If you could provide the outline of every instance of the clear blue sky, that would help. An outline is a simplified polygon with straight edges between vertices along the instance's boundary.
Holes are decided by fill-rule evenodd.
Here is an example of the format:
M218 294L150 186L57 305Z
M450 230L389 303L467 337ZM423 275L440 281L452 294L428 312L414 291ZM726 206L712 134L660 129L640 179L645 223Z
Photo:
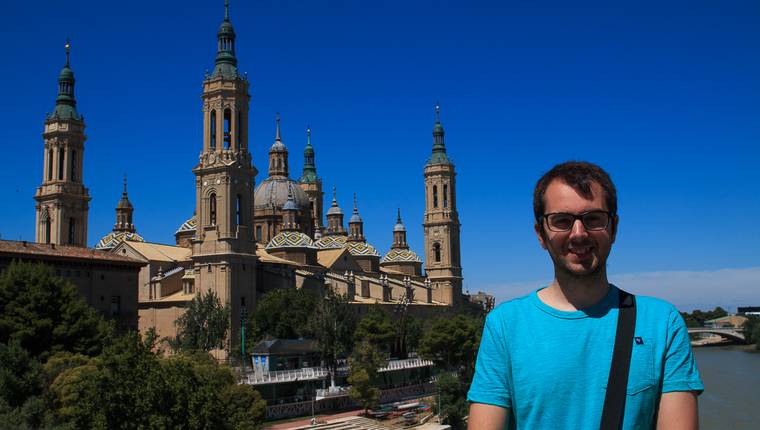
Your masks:
M618 185L621 226L609 265L613 282L618 274L629 290L659 293L683 308L760 304L760 199L760 24L760 4L754 1L618 2L585 3L445 1L231 1L231 17L236 31L239 66L252 80L251 144L259 182L266 177L266 151L273 141L275 112L281 112L284 141L290 150L292 176L300 175L305 126L311 123L318 170L327 191L335 183L342 208L350 209L352 192L357 192L368 239L383 253L389 248L396 207L400 205L412 247L422 255L423 165L430 151L434 101L440 100L448 150L456 164L465 288L491 290L501 300L526 292L551 279L551 265L532 233L531 192L537 177L555 163L569 159L585 159L602 164ZM91 245L111 229L125 171L138 230L149 241L172 243L175 230L194 209L194 167L201 147L200 85L205 71L213 68L217 29L223 16L223 1L110 1L5 2L0 22L2 41L0 132L5 164L0 171L0 233L3 239L34 239L34 191L42 176L43 116L54 108L57 75L64 62L63 42L70 35L78 106L87 123L84 179L91 192L89 239ZM688 274L687 279L656 287L644 285L653 272Z

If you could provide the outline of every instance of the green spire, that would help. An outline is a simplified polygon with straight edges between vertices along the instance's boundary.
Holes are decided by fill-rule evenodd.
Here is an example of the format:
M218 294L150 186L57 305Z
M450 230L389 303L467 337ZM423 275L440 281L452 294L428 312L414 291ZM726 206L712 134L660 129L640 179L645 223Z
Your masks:
M235 33L229 18L229 1L225 0L225 14L224 19L219 28L217 35L218 41L218 45L214 71L212 77L222 76L220 77L231 79L239 77L237 69L237 60L235 54Z
M451 164L446 155L446 150L444 142L444 130L440 120L440 104L436 102L435 111L435 124L433 130L433 148L432 155L427 164Z
M51 119L70 119L81 120L82 118L76 109L76 102L74 94L75 79L74 74L70 66L70 50L71 46L70 41L67 37L65 46L66 54L66 63L59 74L58 81L58 95L56 99L56 105L55 110L47 117Z
M304 151L304 161L302 177L301 176L300 182L305 183L313 183L318 181L315 163L315 153L310 141L311 130L308 125L306 130L307 140L306 145Z

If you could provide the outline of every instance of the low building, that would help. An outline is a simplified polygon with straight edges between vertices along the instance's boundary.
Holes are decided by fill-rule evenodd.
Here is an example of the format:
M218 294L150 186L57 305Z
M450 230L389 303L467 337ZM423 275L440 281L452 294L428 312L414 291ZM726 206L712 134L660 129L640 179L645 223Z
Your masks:
M121 327L137 329L138 314L137 309L139 272L145 263L125 256L79 246L63 245L53 243L43 244L33 242L0 240L0 270L4 270L13 260L42 263L52 267L56 275L61 277L75 285L86 302L107 318L116 320Z
M749 307L738 307L737 312L738 315L747 315L760 316L760 306L751 306Z
M704 326L711 328L741 328L748 319L747 317L739 315L726 315L726 316L708 320L704 321Z

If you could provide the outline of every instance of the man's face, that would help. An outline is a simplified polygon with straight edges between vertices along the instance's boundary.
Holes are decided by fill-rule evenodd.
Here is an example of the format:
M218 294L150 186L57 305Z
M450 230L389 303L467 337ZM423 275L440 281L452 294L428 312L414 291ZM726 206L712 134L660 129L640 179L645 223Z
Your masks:
M606 261L614 242L617 224L617 217L613 217L610 221L606 229L597 231L588 231L580 220L576 219L570 230L563 232L552 231L547 227L545 218L540 224L536 224L535 229L542 247L548 251L554 263L556 272L578 277L585 277L594 275L606 268ZM576 215L595 210L608 210L603 189L596 183L592 183L593 198L589 200L580 195L575 189L559 180L554 180L549 185L544 196L545 204L544 214L563 212Z

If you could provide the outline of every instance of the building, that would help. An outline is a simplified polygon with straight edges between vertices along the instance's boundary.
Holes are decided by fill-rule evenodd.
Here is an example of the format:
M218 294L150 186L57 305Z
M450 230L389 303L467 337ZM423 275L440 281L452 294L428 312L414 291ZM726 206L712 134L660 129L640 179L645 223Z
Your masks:
M140 270L144 263L121 255L75 245L58 245L54 243L34 243L23 241L14 241L0 240L0 272L14 260L42 263L51 266L56 274L74 284L87 303L107 318L116 320L117 324L124 328L137 329L138 312L137 307L137 292L136 287Z
M290 177L289 151L281 134L279 113L275 119L274 141L269 148L267 177L256 183L257 170L251 157L249 137L250 84L247 75L239 73L236 52L237 38L226 3L223 20L217 31L217 48L214 69L203 78L201 101L203 120L198 129L203 141L198 164L191 167L195 177L195 209L193 215L180 224L175 233L175 244L153 244L138 234L133 219L135 209L128 198L126 176L122 195L115 208L116 218L113 229L102 237L95 248L140 265L133 296L138 297L139 330L155 328L160 336L176 335L174 321L196 294L211 290L232 308L230 339L239 338L240 315L253 312L258 296L276 288L306 288L323 294L326 287L347 295L360 313L369 306L383 306L423 315L453 312L454 306L471 303L462 297L462 271L460 253L460 227L456 196L456 168L447 155L439 106L436 106L431 155L423 168L425 208L423 253L418 254L409 247L399 208L394 224L389 218L389 232L393 238L392 248L382 255L366 236L356 194L346 229L343 210L337 204L337 188L332 189L332 203L324 214L322 181L317 172L316 152L307 126L301 176L297 180ZM84 120L75 108L74 79L69 60L70 46L66 44L66 64L59 77L59 92L55 111L45 120L43 182L37 192L37 242L85 247L87 237L87 206L90 198L83 184ZM220 358L227 356L230 346L216 355Z
M740 315L749 315L760 316L760 306L750 306L746 307L738 307L736 312Z

